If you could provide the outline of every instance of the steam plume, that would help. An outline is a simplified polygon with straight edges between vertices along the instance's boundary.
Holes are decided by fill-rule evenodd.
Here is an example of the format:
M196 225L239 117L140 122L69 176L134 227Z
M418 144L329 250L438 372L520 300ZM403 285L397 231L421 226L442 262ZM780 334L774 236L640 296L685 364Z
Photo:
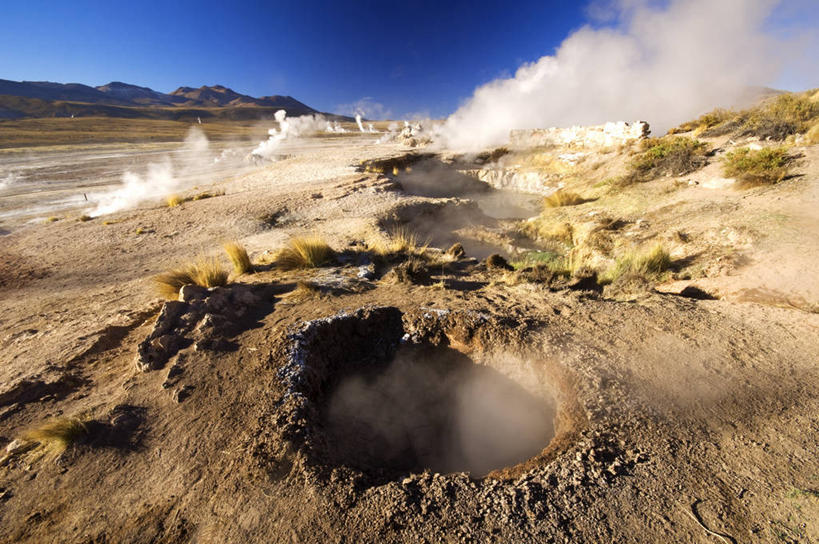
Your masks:
M96 202L97 206L89 215L96 216L111 213L132 207L148 200L159 198L206 180L212 173L214 161L207 138L198 126L192 126L181 149L173 159L167 157L157 162L149 163L143 176L127 170L122 177L122 184L113 190L89 195L89 200Z
M619 0L613 9L621 22L617 28L595 28L584 26L565 39L554 54L520 67L513 78L495 80L478 88L468 102L448 118L441 131L439 143L454 149L474 150L506 142L510 129L599 124L620 120L647 120L657 134L718 105L729 105L747 95L748 87L772 81L777 74L781 44L762 30L763 23L777 3L773 0L673 0L664 8L658 8L646 0Z
M291 137L297 137L313 133L320 132L324 130L329 131L330 126L325 118L320 115L307 115L288 119L285 110L277 110L274 116L279 125L279 129L272 128L268 130L269 138L258 145L250 154L253 158L271 159L282 142ZM340 126L338 128L343 131Z

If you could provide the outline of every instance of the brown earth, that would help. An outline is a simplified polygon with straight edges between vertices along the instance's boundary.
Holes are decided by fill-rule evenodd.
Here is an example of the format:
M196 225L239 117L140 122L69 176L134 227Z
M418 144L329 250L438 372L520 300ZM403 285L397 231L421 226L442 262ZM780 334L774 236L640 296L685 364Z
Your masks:
M433 225L471 206L464 200L406 195L392 176L358 171L359 161L397 153L397 146L327 144L219 186L226 194L174 207L146 207L84 222L66 220L32 226L3 236L0 332L0 540L4 542L717 542L811 542L819 540L819 368L819 322L815 284L815 200L819 184L817 147L808 147L796 177L774 187L743 192L690 185L678 192L664 190L673 178L641 185L625 195L635 219L644 216L633 200L643 194L650 226L686 220L685 231L719 229L726 213L731 221L759 223L758 218L782 213L788 227L738 241L749 264L713 269L705 282L677 279L713 291L722 298L704 301L651 289L627 303L612 300L586 285L551 289L540 282L502 282L505 272L469 258L445 259L437 255L424 276L400 282L388 270L401 260L373 259L363 242L387 236L383 228L423 213ZM507 381L514 394L555 406L554 439L529 457L496 466L488 475L425 470L416 458L393 457L379 465L380 449L369 450L367 461L355 462L356 435L340 446L328 419L336 388L362 369L379 376L399 344L443 354L466 369L473 361ZM335 265L317 270L281 272L267 266L227 287L163 307L149 277L202 253L217 254L221 240L239 238L257 262L294 234L319 233L341 254ZM90 434L58 456L38 447L5 452L6 445L53 416L85 417ZM146 372L136 366L140 344L161 328L175 343L152 343L157 359ZM314 282L321 295L303 300L288 295L300 279ZM767 257L775 259L780 284L761 273ZM406 395L426 399L433 387L415 383ZM487 400L468 409L507 408L512 402ZM766 289L806 303L774 304ZM487 218L486 225L466 225L466 231L505 228ZM484 416L486 436L500 436L489 414ZM663 210L655 195L676 199ZM719 210L696 219L701 209Z

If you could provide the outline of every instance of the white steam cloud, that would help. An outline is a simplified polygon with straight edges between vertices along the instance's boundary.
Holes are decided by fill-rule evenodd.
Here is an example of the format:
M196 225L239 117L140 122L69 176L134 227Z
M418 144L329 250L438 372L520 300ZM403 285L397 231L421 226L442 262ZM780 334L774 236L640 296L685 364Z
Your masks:
M330 125L322 115L307 115L288 119L285 110L278 110L274 116L279 125L279 129L272 128L268 130L269 138L258 145L251 153L251 157L271 160L274 156L281 143L289 138L299 137L324 131L331 132L340 132L345 130L338 126Z
M750 86L770 83L777 75L783 44L764 32L763 24L778 2L774 0L672 0L660 9L647 0L619 0L611 4L620 23L616 28L595 28L584 26L565 39L554 54L520 67L513 78L495 80L478 88L470 99L445 122L438 143L453 149L474 150L505 143L511 129L542 128L557 126L592 125L621 120L647 120L657 134L719 105L729 105L746 97Z
M89 194L89 200L97 203L96 208L89 214L95 217L129 208L152 199L157 199L185 188L209 180L216 159L210 149L208 139L198 126L192 126L181 149L172 158L168 156L159 161L148 164L145 173L141 175L127 170L122 177L122 184L111 191Z

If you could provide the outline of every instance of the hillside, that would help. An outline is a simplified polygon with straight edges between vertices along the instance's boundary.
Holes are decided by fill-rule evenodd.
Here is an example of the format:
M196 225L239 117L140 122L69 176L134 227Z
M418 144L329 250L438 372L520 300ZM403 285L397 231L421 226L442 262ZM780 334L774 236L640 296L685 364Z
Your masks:
M273 95L257 98L242 94L220 85L195 88L181 87L169 94L138 86L120 82L113 82L97 87L73 83L65 84L49 82L19 82L0 79L0 119L13 119L47 117L108 117L174 120L215 118L233 120L248 120L270 118L278 109L284 109L291 116L322 113L290 96ZM334 120L349 121L353 119L332 114L324 114Z

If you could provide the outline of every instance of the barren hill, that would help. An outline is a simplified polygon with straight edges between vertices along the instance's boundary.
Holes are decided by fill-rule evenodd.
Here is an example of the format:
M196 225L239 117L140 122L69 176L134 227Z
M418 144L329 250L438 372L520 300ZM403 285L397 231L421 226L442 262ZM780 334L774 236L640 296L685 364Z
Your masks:
M221 85L198 87L181 87L169 94L122 82L111 82L105 85L94 87L76 83L37 82L0 80L0 119L15 119L31 117L56 117L91 116L137 118L178 119L182 117L214 117L232 119L258 119L271 117L276 110L283 109L291 116L322 113L290 96L273 95L257 98L242 94ZM326 114L332 119L351 120L330 114Z

